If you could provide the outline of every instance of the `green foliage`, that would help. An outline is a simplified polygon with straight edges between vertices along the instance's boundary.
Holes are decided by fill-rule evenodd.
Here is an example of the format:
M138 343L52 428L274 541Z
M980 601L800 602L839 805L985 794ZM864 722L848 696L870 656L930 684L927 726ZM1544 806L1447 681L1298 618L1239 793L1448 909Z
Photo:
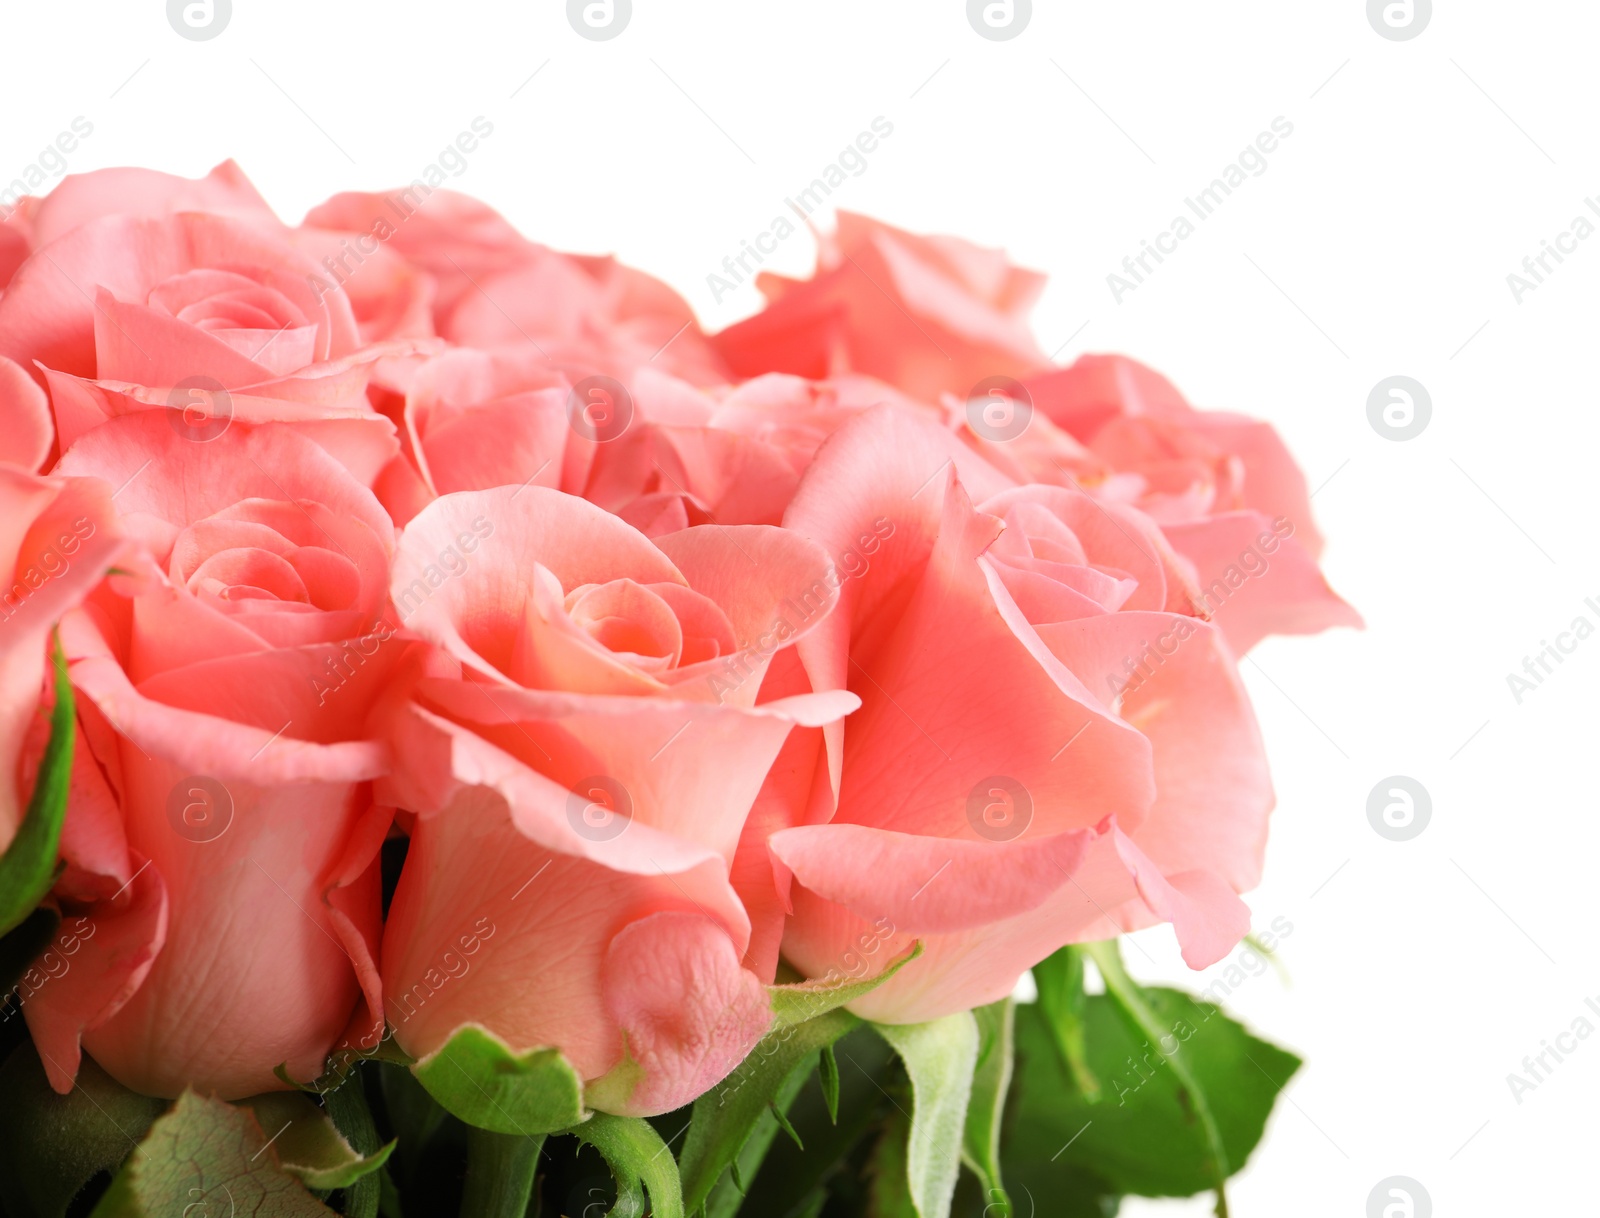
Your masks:
M1060 1050L1060 1033L1044 1003L1018 1008L1016 1027L1018 1068L1014 1101L1004 1146L1006 1173L1013 1186L1024 1182L1031 1192L1062 1196L1072 1189L1098 1188L1106 1195L1182 1196L1216 1188L1241 1167L1259 1141L1277 1095L1300 1065L1298 1057L1256 1038L1214 1006L1168 988L1143 988L1129 979L1108 944L1090 949L1106 980L1107 993L1083 999L1082 1040L1085 1064L1099 1083L1098 1097L1084 1092Z
M273 1092L242 1101L272 1139L272 1146L283 1169L315 1190L345 1189L370 1175L386 1162L395 1145L391 1143L365 1155L356 1150L318 1105L297 1092Z
M205 1215L250 1214L257 1218L324 1218L333 1212L317 1200L298 1177L285 1168L269 1135L251 1110L186 1092L168 1113L155 1121L144 1140L131 1154L94 1211L93 1218L167 1218L187 1212L193 1218Z

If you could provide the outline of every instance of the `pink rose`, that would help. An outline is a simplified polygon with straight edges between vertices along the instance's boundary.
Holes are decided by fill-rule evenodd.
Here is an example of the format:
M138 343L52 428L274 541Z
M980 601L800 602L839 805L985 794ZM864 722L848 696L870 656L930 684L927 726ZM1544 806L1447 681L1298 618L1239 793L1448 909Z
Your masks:
M363 345L348 298L319 277L317 264L266 223L195 212L176 214L106 214L72 228L35 252L0 297L0 353L44 380L50 392L60 444L64 450L101 422L121 415L155 410L171 415L171 426L198 440L231 427L286 422L334 454L368 483L397 450L391 423L372 410L365 393L372 366L388 349ZM39 222L49 219L50 209L40 207Z
M724 381L726 372L682 297L661 281L608 257L565 254L526 240L500 215L476 200L420 182L382 194L338 194L306 215L305 230L332 230L366 241L338 263L349 271L334 278L353 290L366 274L361 255L372 244L403 258L434 280L432 303L436 332L453 343L476 348L529 348L573 383L600 373L628 383L637 370L650 365L701 385Z
M422 511L401 536L393 583L393 604L408 630L430 643L389 723L398 767L384 798L415 813L408 856L386 925L382 957L388 1016L400 1045L419 1058L438 1050L462 1025L480 1024L517 1051L558 1046L587 1082L587 1103L608 1112L652 1115L686 1103L726 1075L752 1047L771 1019L761 977L742 966L751 926L727 875L751 803L792 726L834 721L857 703L843 690L756 702L771 657L826 616L838 593L826 554L791 531L768 527L700 527L652 540L592 504L549 488L511 486L444 496Z
M185 439L157 411L115 417L83 437L62 458L60 473L98 476L114 488L123 526L140 544L143 570L119 579L64 623L63 635L81 711L92 779L73 795L73 815L92 814L108 858L125 848L128 874L117 890L74 894L69 908L96 928L71 972L44 985L23 1008L54 1087L69 1090L83 1045L117 1079L146 1094L172 1097L188 1086L234 1098L280 1087L272 1068L282 1062L298 1078L314 1077L347 1025L369 1031L380 1009L376 955L380 921L377 856L391 813L373 804L370 781L386 771L386 751L359 727L399 650L377 623L386 603L394 528L373 495L322 448L283 424L233 428L203 443Z
M283 224L236 163L230 160L217 165L202 179L189 179L141 168L112 168L67 176L34 206L30 236L33 249L48 245L79 226L110 215L156 218L187 212L202 212L230 217L259 226L268 231L285 231Z
M815 762L796 755L770 786L741 851L741 890L753 908L770 907L751 857L763 843L776 863L771 879L794 906L782 940L786 957L810 976L883 964L919 938L926 952L852 1009L878 1020L915 1023L996 1000L1011 990L1022 971L1062 945L1160 921L1173 921L1188 962L1200 968L1223 955L1248 928L1248 914L1236 894L1257 882L1272 796L1256 726L1228 648L1216 630L1195 616L1184 565L1144 513L1063 488L1012 485L924 415L882 406L847 423L823 446L784 518L786 527L838 554L891 525L881 545L864 548L835 613L795 646L809 689L849 689L863 700L860 711L825 728Z
M638 370L651 366L698 384L715 384L727 379L722 363L702 332L688 303L667 285L610 257L570 255L540 248L534 257L480 281L477 291L463 301L442 333L453 342L476 347L509 347L530 344L575 382L600 373L627 382Z
M1044 276L1009 265L1003 253L947 236L917 236L853 213L839 212L837 233L822 239L817 271L809 281L794 281L766 272L757 279L769 300L766 310L715 335L711 342L736 375L747 377L778 370L818 380L850 371L868 374L932 403L944 392L964 394L981 378L998 375L1021 376L1049 362L1030 333L1027 316L1044 285Z
M672 377L646 370L637 375L632 396L635 424L597 449L581 493L653 536L698 524L778 524L816 450L834 429L863 409L890 400L910 401L889 387L865 377L851 375L819 384L775 373L713 391L703 391Z
M417 363L410 371L406 391L394 404L403 449L381 475L375 487L392 517L403 526L439 494L509 485L531 485L581 490L596 442L570 425L570 386L538 353L525 346L489 352L456 347Z
M1032 377L1024 383L1037 412L1081 442L1118 477L1102 494L1135 503L1160 524L1169 541L1191 566L1204 611L1222 628L1237 655L1268 634L1311 634L1337 625L1361 626L1361 617L1331 590L1317 565L1323 542L1313 520L1304 476L1271 425L1230 412L1194 410L1162 375L1123 356L1083 356L1072 366ZM1047 470L1042 480L1061 482Z
M308 231L365 235L430 276L435 284L432 305L436 332L445 332L457 307L478 292L474 286L503 268L534 257L539 249L489 206L462 194L418 182L383 193L342 192L307 212L302 228ZM359 275L361 248L346 260L346 276Z

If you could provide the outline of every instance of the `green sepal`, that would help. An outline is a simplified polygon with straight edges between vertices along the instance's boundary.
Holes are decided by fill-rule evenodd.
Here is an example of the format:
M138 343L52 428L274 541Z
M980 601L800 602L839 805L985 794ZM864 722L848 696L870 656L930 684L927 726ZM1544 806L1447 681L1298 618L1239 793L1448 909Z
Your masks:
M0 861L0 936L7 934L23 922L47 894L59 872L58 853L70 782L76 726L74 697L59 637L52 636L51 655L55 701L50 714L50 733L25 815Z
M459 1027L447 1043L410 1067L416 1078L444 1109L474 1127L500 1133L533 1136L566 1130L586 1120L582 1078L557 1048L538 1048L518 1055L494 1034L474 1024Z
M691 1213L698 1213L724 1172L737 1163L745 1175L753 1177L794 1098L822 1052L861 1021L840 1008L874 991L923 952L918 941L873 977L816 980L767 987L773 1003L773 1025L744 1061L725 1079L695 1102L692 1120L680 1157L685 1199ZM837 1115L837 1063L832 1063L832 1111Z
M872 1025L902 1059L911 1081L914 1101L905 1159L910 1196L919 1218L948 1218L957 1180L968 1106L980 1047L978 1024L972 1012L964 1011L932 1021L910 1025Z
M979 1030L979 1047L965 1123L962 1158L979 1180L985 1194L987 1218L1010 1218L1015 1212L1004 1188L1001 1170L1001 1125L1013 1073L1015 1004L1011 998L972 1011Z
M903 953L888 963L881 972L868 979L819 979L768 987L774 1014L774 1027L792 1026L817 1017L868 995L921 955L924 949L921 941L916 941Z

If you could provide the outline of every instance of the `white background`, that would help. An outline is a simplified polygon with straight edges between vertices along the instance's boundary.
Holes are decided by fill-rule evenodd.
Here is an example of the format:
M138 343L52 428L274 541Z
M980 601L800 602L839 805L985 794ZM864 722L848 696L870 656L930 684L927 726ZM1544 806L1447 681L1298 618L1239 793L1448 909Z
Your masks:
M1367 632L1267 642L1244 665L1273 758L1280 798L1265 885L1249 898L1260 927L1283 915L1295 926L1280 953L1293 984L1256 977L1230 1003L1255 1029L1307 1056L1232 1196L1235 1215L1362 1215L1381 1177L1414 1176L1444 1215L1594 1213L1594 1089L1600 1081L1600 1036L1584 1045L1518 1105L1505 1078L1600 996L1594 926L1596 638L1517 705L1505 677L1597 599L1594 350L1600 239L1588 241L1519 305L1505 278L1600 192L1593 4L1446 2L1414 41L1379 38L1359 0L1040 2L1026 31L1007 43L979 39L956 0L638 1L628 30L610 43L580 40L558 4L237 0L229 28L210 43L180 40L157 0L5 4L0 183L20 172L80 114L95 124L70 169L137 164L195 176L234 156L288 220L335 191L408 182L478 114L496 126L454 186L492 202L536 240L579 251L612 251L675 284L713 329L756 308L751 287L715 303L705 277L880 114L895 130L834 199L899 225L992 243L1053 277L1036 319L1040 342L1064 362L1087 350L1128 352L1166 371L1195 402L1272 419L1308 471L1333 584L1367 616ZM1117 304L1104 278L1281 114L1295 133L1143 286ZM1387 842L1366 822L1367 793L1390 774L1415 776L1433 796L1433 821L1413 842ZM1417 378L1432 393L1432 423L1409 443L1380 438L1365 417L1368 390L1393 373ZM1129 965L1147 979L1185 974L1165 929L1142 933ZM1128 1203L1128 1216L1209 1213L1202 1199ZM814 249L802 232L771 263L804 274Z

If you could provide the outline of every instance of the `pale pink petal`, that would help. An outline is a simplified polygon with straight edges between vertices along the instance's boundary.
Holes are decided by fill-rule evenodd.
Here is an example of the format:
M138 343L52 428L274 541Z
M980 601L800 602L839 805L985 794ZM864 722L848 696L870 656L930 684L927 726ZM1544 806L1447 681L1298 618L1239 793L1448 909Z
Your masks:
M1200 606L1215 618L1236 654L1242 655L1268 634L1313 634L1334 626L1362 627L1360 615L1331 589L1316 563L1293 534L1293 522L1275 522L1257 511L1230 512L1191 524L1168 525L1164 530L1174 549L1193 564Z
M1071 879L1094 835L1086 829L1046 837L1025 833L1012 841L987 841L970 832L966 839L935 837L837 823L784 829L769 839L772 851L805 887L869 920L885 919L908 935L937 934L975 929L1035 909Z
M32 377L12 360L0 356L0 463L32 472L39 470L48 458L55 439L55 430L47 396Z
M80 945L65 959L65 972L47 979L22 1007L52 1088L62 1095L71 1091L81 1062L81 1040L118 1013L143 985L165 943L169 925L169 893L159 869L135 851L132 858L136 871L118 892L92 905L83 917L68 916L62 922L62 937ZM48 953L35 963L35 971L52 964Z

